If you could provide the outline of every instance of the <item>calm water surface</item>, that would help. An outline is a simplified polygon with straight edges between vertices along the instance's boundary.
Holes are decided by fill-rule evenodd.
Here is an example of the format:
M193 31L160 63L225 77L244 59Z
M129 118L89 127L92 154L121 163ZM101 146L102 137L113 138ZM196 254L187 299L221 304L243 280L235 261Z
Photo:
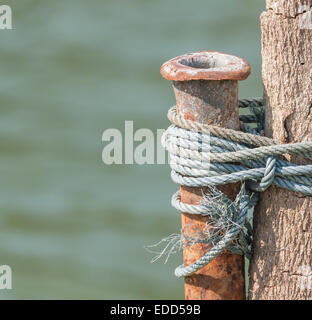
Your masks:
M173 272L175 266L181 263L181 255L174 256L166 265L160 263L150 264L151 255L144 250L144 246L158 241L169 234L179 232L180 217L170 205L170 196L178 188L169 178L169 168L164 165L105 166L101 160L102 144L101 137L104 130L112 127L124 130L124 120L134 120L135 130L142 127L154 130L167 127L166 112L174 102L173 92L168 82L160 77L159 68L164 61L181 54L202 49L225 51L248 59L254 71L248 80L240 85L241 97L262 95L259 16L264 7L263 0L208 1L154 0L53 0L7 0L13 11L13 31L0 31L1 100L0 133L0 265L9 264L13 271L13 291L0 291L0 299L176 299L183 298L183 281L175 279Z

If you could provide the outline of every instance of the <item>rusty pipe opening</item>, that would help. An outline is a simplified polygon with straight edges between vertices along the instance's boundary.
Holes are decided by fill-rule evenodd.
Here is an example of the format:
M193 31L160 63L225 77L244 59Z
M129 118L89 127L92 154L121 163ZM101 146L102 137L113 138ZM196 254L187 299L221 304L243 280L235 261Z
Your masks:
M178 81L201 80L243 80L248 77L251 71L250 67L247 61L239 57L220 52L212 51L200 51L183 55L172 59L163 64L161 68L161 73L165 79L169 80Z
M208 69L211 68L226 68L229 63L231 59L228 59L227 56L222 55L218 54L209 54L211 55L204 54L201 54L197 55L192 55L178 60L179 63L186 66L194 68Z

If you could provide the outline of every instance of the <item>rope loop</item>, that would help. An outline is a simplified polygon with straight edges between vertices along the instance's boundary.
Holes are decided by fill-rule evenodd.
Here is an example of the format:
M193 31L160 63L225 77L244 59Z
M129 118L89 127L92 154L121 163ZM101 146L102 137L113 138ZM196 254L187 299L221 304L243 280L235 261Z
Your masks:
M276 158L271 156L269 157L268 158L266 164L266 169L265 167L264 175L259 184L259 191L263 192L264 191L273 183L275 178L276 164Z
M189 276L205 266L225 249L242 254L250 255L251 235L251 227L247 219L248 208L255 207L258 197L258 192L263 192L273 185L312 197L312 165L298 165L290 163L284 158L284 154L297 155L312 160L312 141L289 144L280 144L269 138L262 136L264 125L264 106L262 98L239 100L239 108L249 108L252 114L240 116L242 132L199 123L185 119L178 114L175 106L168 111L168 117L172 124L163 135L162 140L163 145L170 155L171 176L174 182L184 186L209 188L209 195L203 193L203 199L199 205L182 204L179 191L172 196L172 205L178 210L189 214L209 216L209 222L204 238L195 238L199 241L208 244L212 247L206 254L190 266L179 266L175 272L176 276L181 277ZM218 190L216 186L237 182L242 182L241 190L233 202ZM181 243L197 243L194 239L189 242L189 236L182 235Z

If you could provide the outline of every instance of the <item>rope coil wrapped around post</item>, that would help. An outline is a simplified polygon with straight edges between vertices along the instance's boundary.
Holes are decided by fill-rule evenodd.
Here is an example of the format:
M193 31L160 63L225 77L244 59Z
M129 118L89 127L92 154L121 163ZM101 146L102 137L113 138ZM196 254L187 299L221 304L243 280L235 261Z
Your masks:
M256 205L257 193L266 190L271 184L312 197L312 165L298 165L290 163L284 159L283 154L299 155L312 160L312 142L306 142L280 145L271 139L260 135L264 125L264 107L262 98L239 100L239 108L250 108L253 114L240 116L242 132L199 123L185 119L177 114L176 107L171 108L168 113L168 117L172 124L163 135L162 140L163 145L170 155L171 177L174 182L184 186L195 187L208 187L215 193L215 186L231 183L242 182L242 188L234 203L224 195L221 196L221 202L227 203L226 210L227 219L231 221L231 225L219 234L218 240L206 254L194 263L188 266L179 266L175 272L177 277L189 276L206 265L225 249L231 249L233 241L239 237L243 243L243 238L249 236L242 233L245 225L248 209ZM205 197L200 205L189 205L181 202L179 191L172 196L172 206L185 213L213 216L216 210L213 206L213 197ZM249 127L250 123L256 123L256 129ZM246 253L246 244L245 249L241 245L241 253ZM214 221L218 221L219 217L214 217Z

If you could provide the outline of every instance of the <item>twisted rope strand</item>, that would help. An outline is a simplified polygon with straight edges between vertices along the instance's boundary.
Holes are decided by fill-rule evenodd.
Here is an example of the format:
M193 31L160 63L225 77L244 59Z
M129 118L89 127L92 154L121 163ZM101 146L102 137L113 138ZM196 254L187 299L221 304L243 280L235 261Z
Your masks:
M215 198L204 197L199 205L191 205L181 202L180 193L176 192L173 196L171 203L177 210L191 214L208 216L214 221L215 225L209 225L214 229L221 229L203 242L214 244L208 252L196 262L188 266L180 266L174 271L177 277L189 276L206 265L226 248L233 251L248 254L251 231L246 219L248 208L255 206L259 193L252 193L248 190L260 192L265 191L271 184L290 190L312 196L312 165L298 165L285 161L283 155L287 154L298 155L310 159L312 158L312 141L292 144L280 144L269 138L259 135L264 127L264 106L262 98L255 99L244 99L239 101L239 108L249 108L253 114L240 116L242 132L199 123L185 119L177 114L176 105L168 111L168 117L172 124L163 135L162 140L163 145L170 155L171 177L173 181L183 186L212 188L219 185L238 182L243 182L241 190L234 202L218 191L213 191ZM219 218L214 216L218 210L222 212ZM256 123L257 129L250 127L250 123Z
M184 118L177 114L176 106L175 106L168 110L168 118L170 122L181 128L204 133L231 141L242 143L243 142L251 144L255 146L268 146L276 144L272 139L264 137L260 137L253 134L243 133L239 131L232 130L210 125L203 124L189 120L184 119Z
M214 246L202 257L194 263L185 267L182 265L176 268L175 273L176 277L183 277L192 275L193 273L207 265L210 262L216 257L223 252L225 248L229 247L236 238L241 231L246 219L247 214L249 205L249 198L248 194L244 194L240 200L239 215L233 226L229 231L225 233L222 239Z

